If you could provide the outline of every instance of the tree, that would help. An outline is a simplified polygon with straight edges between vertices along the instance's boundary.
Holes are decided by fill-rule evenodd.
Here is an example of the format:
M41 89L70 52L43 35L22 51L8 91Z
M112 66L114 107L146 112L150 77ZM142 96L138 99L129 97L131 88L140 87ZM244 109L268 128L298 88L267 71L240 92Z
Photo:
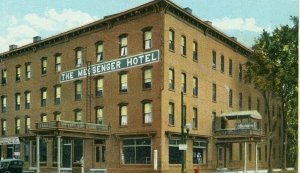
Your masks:
M298 17L290 17L294 25L291 27L286 25L275 28L271 34L265 31L260 35L253 47L253 52L246 64L245 76L246 80L253 80L255 87L259 90L263 97L265 102L268 127L268 150L269 148L268 157L268 163L269 171L273 169L271 160L273 143L276 127L282 127L281 147L283 148L282 153L278 153L282 156L282 168L286 169L286 159L287 153L295 159L290 161L295 162L297 155L297 132L297 124L298 102L298 22ZM281 104L281 113L275 117L270 115L270 102L275 99L279 99Z

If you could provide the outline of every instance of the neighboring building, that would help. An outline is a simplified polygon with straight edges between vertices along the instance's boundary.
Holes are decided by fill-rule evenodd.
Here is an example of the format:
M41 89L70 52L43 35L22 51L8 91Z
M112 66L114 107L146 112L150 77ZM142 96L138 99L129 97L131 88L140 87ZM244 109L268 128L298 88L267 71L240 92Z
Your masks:
M242 170L246 161L247 169L255 170L256 154L259 169L267 169L267 153L266 134L267 124L263 97L255 89L253 85L243 79L243 66L251 52L251 50L211 26L211 22L204 22L194 16L189 8L184 9L168 0L156 0L124 12L105 17L101 20L45 39L36 36L33 43L18 48L14 45L10 45L10 51L0 54L1 84L0 88L1 148L1 158L19 157L25 161L25 170L37 169L44 173L57 171L59 161L61 169L76 172L81 172L81 162L84 161L85 172L91 169L102 169L112 173L154 172L156 165L158 172L169 173L181 170L181 152L178 147L181 142L181 110L184 115L184 122L191 123L191 128L187 139L186 164L187 171L192 173L200 161L201 171L215 171L219 169L226 169ZM157 62L120 70L117 64L118 59L149 53ZM89 75L71 80L71 73L64 72L75 70L83 70L96 64L108 62L114 59L116 63L105 66L108 73ZM279 165L281 149L277 138L274 138L272 165ZM275 114L280 109L279 104L274 101L271 112ZM183 106L181 106L181 92L183 92ZM141 61L143 57L138 57L137 61Z

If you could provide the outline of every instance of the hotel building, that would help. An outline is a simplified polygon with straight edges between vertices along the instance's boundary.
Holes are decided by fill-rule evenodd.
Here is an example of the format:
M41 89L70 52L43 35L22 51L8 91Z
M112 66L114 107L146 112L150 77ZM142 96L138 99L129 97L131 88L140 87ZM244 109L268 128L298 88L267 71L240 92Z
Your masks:
M276 127L276 133L273 147L269 149L267 144L268 126L264 101L262 96L250 81L245 81L243 74L244 65L252 51L238 42L236 38L228 36L212 26L211 22L202 20L194 16L190 8L183 8L168 0L156 0L120 13L107 16L102 19L48 38L34 37L33 42L21 47L11 44L9 51L0 54L0 97L1 159L12 158L20 158L25 161L25 170L47 173L56 172L70 172L93 171L115 173L155 172L168 173L181 171L182 155L185 147L187 173L193 172L200 165L201 172L213 172L219 170L251 170L267 168L268 151L272 149L272 165L279 165L281 149L279 142L281 136L280 127ZM280 104L274 100L270 111L274 116L280 113ZM181 127L184 123L184 135L187 145L183 145Z

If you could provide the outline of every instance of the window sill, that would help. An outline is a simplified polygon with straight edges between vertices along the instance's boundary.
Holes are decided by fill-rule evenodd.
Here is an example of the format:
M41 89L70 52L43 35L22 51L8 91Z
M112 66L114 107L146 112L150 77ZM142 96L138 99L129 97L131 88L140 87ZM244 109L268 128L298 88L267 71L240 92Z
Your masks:
M120 94L128 94L128 91L120 91Z
M180 55L184 58L187 58L186 55L182 54Z
M104 96L102 95L96 95L97 98L102 98Z
M28 81L32 78L27 78L24 80Z
M151 48L150 48L145 49L144 47L143 52L147 52L153 49L152 46Z
M198 98L198 95L193 95L193 98Z
M214 103L217 103L217 101L215 100L211 101Z
M47 74L42 74L41 77L43 77L47 76Z
M175 89L168 88L170 89L167 90L174 92L175 92Z
M167 125L170 127L175 127L175 125L169 124Z
M152 88L143 88L143 91L147 91L152 90Z
M175 53L175 50L171 49L169 49L170 52Z
M194 62L198 63L198 59L193 59Z
M129 126L127 125L119 125L119 128L127 128Z
M152 123L143 123L143 127L152 126Z

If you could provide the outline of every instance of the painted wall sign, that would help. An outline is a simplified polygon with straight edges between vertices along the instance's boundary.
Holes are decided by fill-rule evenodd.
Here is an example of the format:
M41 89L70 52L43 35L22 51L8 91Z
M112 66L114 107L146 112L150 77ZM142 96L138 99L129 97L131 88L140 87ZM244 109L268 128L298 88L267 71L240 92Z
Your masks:
M92 65L89 67L84 67L76 69L70 71L62 72L60 75L60 83L74 80L86 77L88 75L95 76L101 74L122 70L139 66L152 63L159 62L160 58L160 54L159 50L153 50L155 51L151 51L140 54L122 58L110 61L100 63Z

